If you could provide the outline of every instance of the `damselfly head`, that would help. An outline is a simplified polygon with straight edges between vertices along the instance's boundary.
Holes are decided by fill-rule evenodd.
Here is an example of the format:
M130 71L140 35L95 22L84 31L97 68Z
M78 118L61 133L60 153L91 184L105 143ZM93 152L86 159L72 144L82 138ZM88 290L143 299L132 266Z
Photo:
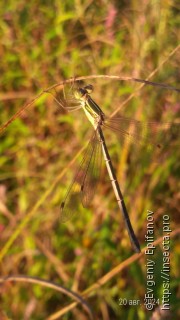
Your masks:
M86 94L88 94L92 92L93 90L93 85L90 84L81 88L79 88L75 90L74 91L74 95L76 99L80 99Z
M94 89L93 85L89 84L90 85L86 85L84 88L87 92L88 93L90 94Z

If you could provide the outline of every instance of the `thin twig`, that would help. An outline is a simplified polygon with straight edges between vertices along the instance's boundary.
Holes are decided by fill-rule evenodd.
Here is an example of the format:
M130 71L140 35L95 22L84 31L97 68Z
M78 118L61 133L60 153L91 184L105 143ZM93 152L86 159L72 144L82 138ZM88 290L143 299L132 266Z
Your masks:
M127 100L125 100L123 104L118 108L115 111L111 116L112 116L119 111L120 107L125 104L134 97L135 93L141 89L145 84L149 84L155 86L164 87L162 88L167 89L175 91L180 92L180 89L171 86L166 84L162 84L154 82L150 82L146 80L129 77L114 76L106 75L93 75L89 76L86 76L78 77L75 79L71 79L65 80L50 87L44 90L35 97L35 98L28 102L17 112L3 125L0 128L0 134L16 119L21 116L21 114L36 102L43 94L48 93L53 89L55 89L58 87L63 87L65 84L74 82L75 81L85 80L90 79L95 79L99 78L115 80L120 81L130 81L141 82L142 84L141 86L136 89L134 93L129 96ZM149 79L150 75L148 78Z
M78 302L75 303L81 303L83 307L89 315L90 319L94 319L94 317L91 309L87 302L78 294L75 292L62 286L56 284L52 282L35 277L23 276L9 276L1 278L0 277L0 281L1 285L2 283L10 281L32 283L47 287L55 290L67 295Z

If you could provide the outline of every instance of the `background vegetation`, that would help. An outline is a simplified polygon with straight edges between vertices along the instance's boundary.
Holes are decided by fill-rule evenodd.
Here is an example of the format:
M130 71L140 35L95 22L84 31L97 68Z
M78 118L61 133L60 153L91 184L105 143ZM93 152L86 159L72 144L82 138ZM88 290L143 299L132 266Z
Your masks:
M75 218L66 224L59 224L59 205L70 182L80 158L74 159L78 152L90 136L92 129L81 110L70 114L58 108L50 95L44 94L2 133L0 139L0 192L1 276L14 275L25 275L48 280L80 293L88 289L106 275L102 286L97 287L83 296L90 305L97 319L153 319L153 312L147 311L143 303L144 295L146 291L146 256L142 255L134 261L128 259L125 266L122 264L133 252L104 167L102 178L90 208L85 210L80 204ZM178 88L179 66L178 36L179 18L178 1L119 1L94 0L54 1L33 0L28 2L23 0L15 1L0 1L0 58L0 121L2 125L30 99L49 86L74 76L84 76L98 74L129 76L146 79L153 72L152 81L167 83ZM146 221L146 209L154 211L155 227L155 238L162 236L162 217L164 213L170 216L171 229L178 232L179 218L179 149L177 140L171 141L164 157L158 162L154 155L147 157L144 151L131 147L127 148L116 135L107 132L107 140L135 231L143 249L145 245ZM172 121L179 119L180 109L177 93L161 88L146 86L139 90L139 85L129 81L124 82L94 79L95 90L93 96L108 115L120 107L123 115L141 120ZM8 282L1 285L0 310L0 319L56 319L60 317L52 315L72 303L70 298L52 289L28 283ZM174 236L171 240L171 306L174 320L178 318L179 280L179 264L180 248L178 238ZM162 280L160 276L160 266L162 266L162 246L160 241L156 248L154 257L156 286L154 290L156 298L162 299ZM89 319L79 304L67 312L63 311L63 319ZM119 306L119 298L137 299L141 300L141 306ZM71 160L75 163L70 167ZM132 98L126 101L131 94Z

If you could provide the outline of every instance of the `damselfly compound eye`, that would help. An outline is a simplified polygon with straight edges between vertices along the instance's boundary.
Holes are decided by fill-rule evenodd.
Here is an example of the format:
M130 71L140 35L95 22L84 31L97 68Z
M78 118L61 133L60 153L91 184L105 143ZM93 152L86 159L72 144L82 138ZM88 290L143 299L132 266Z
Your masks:
M94 89L93 85L90 84L84 87L84 88L87 92L88 93L90 94Z

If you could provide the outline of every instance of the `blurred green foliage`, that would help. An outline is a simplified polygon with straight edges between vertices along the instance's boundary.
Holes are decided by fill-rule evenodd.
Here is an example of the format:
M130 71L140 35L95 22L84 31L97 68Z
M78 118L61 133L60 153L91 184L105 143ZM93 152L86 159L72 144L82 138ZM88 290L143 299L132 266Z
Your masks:
M73 176L76 165L68 167L69 163L88 139L92 130L81 110L70 114L58 108L50 95L45 94L19 118L10 125L0 138L0 215L1 247L3 248L22 222L23 226L4 255L1 264L1 275L22 274L38 277L53 281L80 292L86 289L132 254L131 246L105 169L103 167L102 178L90 208L85 210L79 203L78 213L74 219L65 224L59 224L59 205ZM179 9L178 1L134 1L130 2L101 0L47 1L42 0L18 1L9 0L0 2L1 23L0 28L0 72L1 76L0 91L0 124L2 125L30 99L49 86L71 77L98 74L129 76L145 79L157 68L152 81L167 83L178 87L179 53L170 54L178 45ZM154 210L155 228L155 239L162 235L162 215L169 214L172 230L179 226L179 150L177 141L171 141L169 149L160 163L156 162L152 154L148 160L144 150L138 151L133 147L126 148L115 134L107 132L107 140L135 231L142 246L145 245L144 235L146 231L146 210ZM98 319L150 319L153 312L148 312L143 303L146 286L146 255L125 269L117 276L96 291L89 301L95 314ZM28 284L3 285L0 301L0 307L7 315L8 319L44 319L70 302L69 298L46 289ZM124 105L121 114L141 120L171 121L179 119L180 109L177 93L160 88L146 86L129 102ZM95 79L93 83L95 87L93 97L109 116L126 98L139 87L132 82L123 82ZM180 247L177 239L172 239L171 244L171 279L172 293L171 306L176 320L180 316L177 305L180 294L178 288ZM153 257L155 264L156 293L161 303L162 289L158 266L162 265L161 245ZM118 306L119 298L132 299L140 299L141 306ZM77 307L66 315L62 319L82 319L82 311ZM66 172L57 184L53 182L65 168ZM40 204L34 214L30 214L40 198ZM44 193L52 188L46 198ZM160 64L166 59L166 63Z

